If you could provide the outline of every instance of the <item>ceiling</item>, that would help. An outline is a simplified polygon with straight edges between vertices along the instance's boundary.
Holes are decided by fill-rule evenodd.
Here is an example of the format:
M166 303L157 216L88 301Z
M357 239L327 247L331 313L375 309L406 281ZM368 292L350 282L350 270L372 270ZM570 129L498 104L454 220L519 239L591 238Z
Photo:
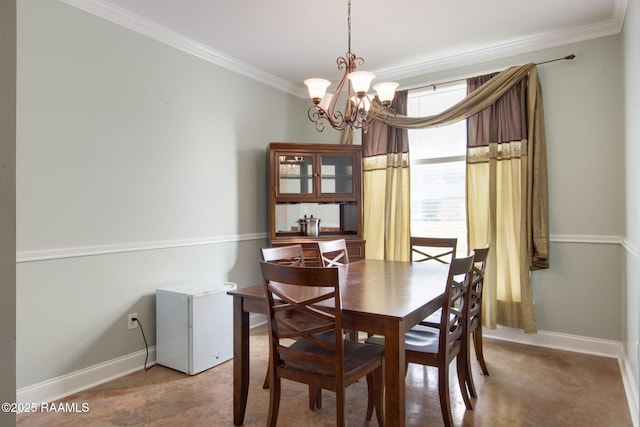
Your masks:
M545 0L525 1L503 0L385 0L353 0L351 8L352 20L351 51L367 61L361 69L375 72L378 76L374 81L396 80L445 69L619 33L622 28L628 0ZM347 0L231 0L223 1L201 0L61 0L69 4L248 76L299 96L305 96L303 80L309 77L320 77L335 81L341 77L335 59L347 52Z

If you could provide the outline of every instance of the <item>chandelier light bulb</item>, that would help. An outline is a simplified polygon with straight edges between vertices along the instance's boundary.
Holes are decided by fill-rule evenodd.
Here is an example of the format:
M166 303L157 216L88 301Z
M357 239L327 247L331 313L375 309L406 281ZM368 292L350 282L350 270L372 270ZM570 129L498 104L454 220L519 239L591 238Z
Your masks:
M328 87L332 83L325 79L316 78L312 78L304 81L305 85L307 85L310 97L312 98L315 105L319 104L324 96Z
M356 71L348 74L347 76L351 82L353 89L357 96L361 98L365 96L369 88L371 81L375 78L375 74L371 72L363 71Z
M377 84L372 88L376 91L382 105L386 107L390 105L394 97L396 88L400 85L396 82L385 82Z

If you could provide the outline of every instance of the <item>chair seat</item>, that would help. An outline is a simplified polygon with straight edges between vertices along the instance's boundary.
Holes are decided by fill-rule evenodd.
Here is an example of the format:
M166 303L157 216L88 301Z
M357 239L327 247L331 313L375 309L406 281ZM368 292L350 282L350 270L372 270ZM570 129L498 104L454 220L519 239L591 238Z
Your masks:
M378 362L380 357L384 352L384 347L376 345L345 340L343 341L344 361L344 374L348 377L354 374L365 365ZM289 348L295 351L309 353L315 356L333 356L333 352L330 350L305 339L300 339L292 344ZM308 360L304 365L297 360L295 364L288 362L284 365L288 368L298 369L302 369L306 371L315 371L322 372L327 368ZM323 340L329 338L328 334L319 338Z
M408 352L414 351L422 353L430 353L437 354L439 346L439 333L438 329L432 327L428 327L420 325L416 325L412 329L405 333L405 350ZM382 336L375 335L366 339L365 343L376 344L384 347L385 338ZM410 362L408 357L408 362Z

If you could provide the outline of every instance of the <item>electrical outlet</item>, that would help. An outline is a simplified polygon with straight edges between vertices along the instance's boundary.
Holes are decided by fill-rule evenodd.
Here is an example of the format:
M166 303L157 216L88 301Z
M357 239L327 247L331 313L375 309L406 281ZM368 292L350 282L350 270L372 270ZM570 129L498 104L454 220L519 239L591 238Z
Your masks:
M132 313L128 315L128 328L129 330L134 329L138 327L138 322L135 320L132 319L137 319L137 313Z

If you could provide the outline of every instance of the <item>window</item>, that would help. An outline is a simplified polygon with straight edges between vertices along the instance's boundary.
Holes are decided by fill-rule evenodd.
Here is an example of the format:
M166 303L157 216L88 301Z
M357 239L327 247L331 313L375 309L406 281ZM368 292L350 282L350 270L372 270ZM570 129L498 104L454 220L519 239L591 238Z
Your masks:
M465 197L466 143L466 121L462 120L451 125L427 129L408 130L410 151L411 171L411 234L415 236L446 237L458 237L458 256L467 256L466 203ZM415 117L428 116L438 114L466 97L466 83L453 85L410 91L408 98L408 116Z

